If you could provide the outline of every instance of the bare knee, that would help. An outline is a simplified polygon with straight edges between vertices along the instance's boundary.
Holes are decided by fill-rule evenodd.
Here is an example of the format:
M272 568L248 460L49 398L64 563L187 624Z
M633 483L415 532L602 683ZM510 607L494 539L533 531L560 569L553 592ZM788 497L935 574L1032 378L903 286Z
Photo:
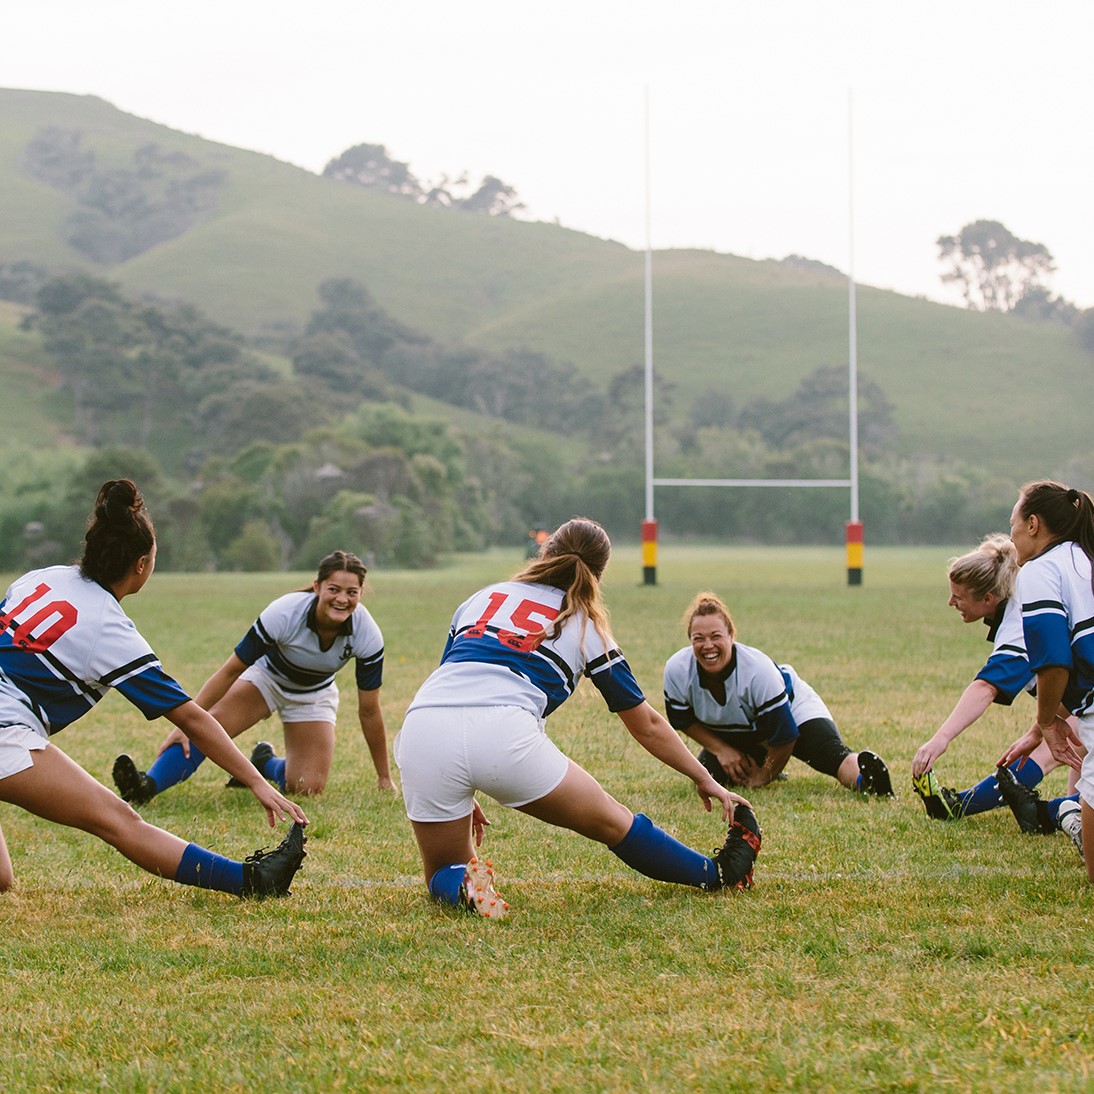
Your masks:
M292 782L286 779L286 792L301 796L313 796L322 793L326 786L327 778L324 774L320 776L312 776L304 775Z
M111 796L112 800L106 804L104 808L91 817L88 824L84 826L86 830L116 848L132 838L135 831L147 824L132 806L118 798Z

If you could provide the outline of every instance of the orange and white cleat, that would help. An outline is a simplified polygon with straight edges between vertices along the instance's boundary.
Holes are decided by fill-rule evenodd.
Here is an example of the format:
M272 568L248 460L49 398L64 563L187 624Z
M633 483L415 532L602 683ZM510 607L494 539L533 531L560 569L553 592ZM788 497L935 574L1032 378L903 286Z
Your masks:
M464 881L461 891L462 901L469 911L487 918L502 919L508 914L509 906L496 891L494 885L494 870L490 862L476 857L467 864Z

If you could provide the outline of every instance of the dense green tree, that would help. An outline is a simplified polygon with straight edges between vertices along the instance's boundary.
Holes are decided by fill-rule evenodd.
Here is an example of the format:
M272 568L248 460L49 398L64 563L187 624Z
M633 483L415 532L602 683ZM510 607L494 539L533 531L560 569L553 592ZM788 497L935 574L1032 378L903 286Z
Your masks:
M418 199L423 191L421 184L410 171L408 164L393 160L383 145L361 143L350 148L328 162L322 171L323 176L366 188L377 189L390 194Z
M361 363L376 365L394 346L404 343L414 345L428 342L427 336L398 322L376 303L372 295L365 286L350 278L338 278L325 281L319 286L318 293L323 306L311 315L305 333L308 337L325 334L347 339Z
M486 175L476 191L465 199L453 203L456 207L465 211L494 216L511 216L513 213L524 209L525 205L518 200L516 189L494 176Z
M770 449L776 452L788 451L804 443L823 438L846 442L849 435L849 377L845 366L823 366L806 376L793 394L783 400L757 399L745 404L739 416L739 423L760 432ZM880 451L890 445L895 430L892 405L882 388L860 372L858 378L858 427L860 448L865 452Z
M1079 310L1073 304L1061 297L1053 295L1050 290L1040 285L1033 285L1027 289L1015 303L1010 313L1027 320L1042 322L1054 322L1070 326Z
M1011 311L1022 297L1043 284L1055 269L1053 257L1043 244L1020 239L997 221L979 220L966 225L956 236L942 236L936 241L945 269L940 278L944 283L955 284L961 289L968 307L975 310L1005 312Z

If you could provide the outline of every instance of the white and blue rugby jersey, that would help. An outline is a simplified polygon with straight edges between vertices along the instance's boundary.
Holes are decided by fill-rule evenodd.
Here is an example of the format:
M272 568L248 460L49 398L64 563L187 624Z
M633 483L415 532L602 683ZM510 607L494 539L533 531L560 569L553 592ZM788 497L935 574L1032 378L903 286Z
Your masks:
M88 712L113 686L152 720L190 700L178 683L163 671L160 662L112 593L82 575L76 566L55 566L31 572L15 580L0 606L0 720L27 722L40 725L44 735L55 734Z
M1094 705L1094 593L1091 588L1091 564L1083 550L1074 542L1065 540L1024 564L1018 572L1017 596L1021 603L1025 640L1031 671L1058 666L1069 670L1069 681L1063 697L1064 706L1077 715L1086 714Z
M288 593L267 606L235 649L236 655L248 665L263 661L264 665L288 692L306 693L328 687L339 669L351 658L356 658L356 683L359 690L376 690L381 686L384 654L383 638L380 629L364 605L358 604L329 649L322 650L315 626L316 595L310 591Z
M1011 597L1001 603L989 625L988 640L993 642L993 650L988 660L975 678L989 683L997 692L992 702L1009 706L1021 690L1033 688L1035 677L1030 667L1026 652L1021 605L1018 597Z
M668 720L680 733L697 723L728 738L748 736L775 747L797 739L799 725L816 718L832 719L830 712L813 688L800 678L791 666L777 664L761 650L734 641L732 656L726 670L716 675L702 672L691 647L685 647L671 656L664 668L664 696Z
M480 590L461 605L455 612L439 667L426 679L408 708L447 706L516 706L544 719L572 694L583 674L593 681L613 713L634 708L645 699L619 648L607 646L582 613L566 619L558 636L546 639L543 632L561 612L564 592L551 586L522 582L503 582Z

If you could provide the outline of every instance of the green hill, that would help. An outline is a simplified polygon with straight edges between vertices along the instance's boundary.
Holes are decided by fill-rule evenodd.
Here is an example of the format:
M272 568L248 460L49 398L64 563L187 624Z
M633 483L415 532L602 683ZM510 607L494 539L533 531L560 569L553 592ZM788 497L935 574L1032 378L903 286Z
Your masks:
M445 341L461 340L492 350L524 345L573 364L599 384L643 359L643 254L554 225L420 207L403 199L316 176L266 156L220 145L130 116L92 96L0 90L0 263L31 260L51 269L85 267L120 283L126 290L193 302L211 317L253 336L278 325L301 326L317 304L316 286L331 277L351 277L365 284L382 307L399 320ZM896 455L962 459L1018 480L1062 472L1094 451L1085 431L1092 361L1063 326L978 314L860 286L857 299L860 373L880 386L894 406ZM654 351L657 374L675 387L670 419L682 425L697 399L725 392L739 405L752 397L785 398L815 368L847 363L847 284L839 275L702 251L667 251L654 254ZM179 165L181 182L193 185L194 216L184 230L120 261L95 264L68 240L77 203L73 194L28 170L28 147L44 133L69 134L102 172L132 170L135 163ZM711 476L733 476L733 467L711 467ZM3 341L5 386L9 367L8 341Z

